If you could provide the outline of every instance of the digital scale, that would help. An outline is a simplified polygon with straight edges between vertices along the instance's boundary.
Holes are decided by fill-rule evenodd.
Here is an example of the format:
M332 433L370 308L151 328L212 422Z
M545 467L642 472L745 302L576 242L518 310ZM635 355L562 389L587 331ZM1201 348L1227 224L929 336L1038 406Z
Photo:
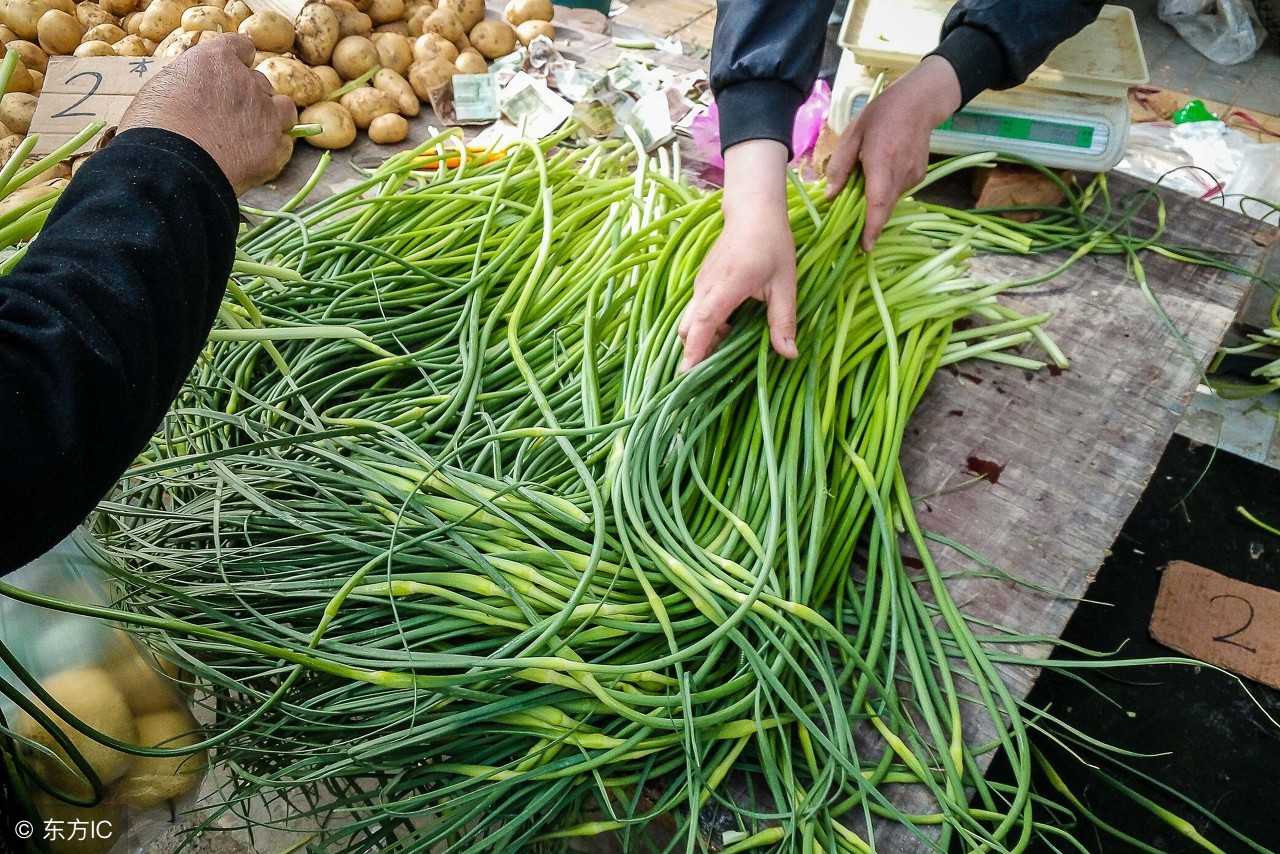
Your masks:
M1098 20L1056 48L1046 61L1020 86L1008 90L983 92L931 134L931 150L944 155L992 151L1025 157L1050 167L1100 172L1114 167L1124 156L1129 126L1128 89L1148 82L1148 72L1133 14L1128 8L1104 5ZM887 84L909 71L936 47L944 19L954 3L949 0L852 0L838 41L844 49L835 82L830 122L838 133L864 108L877 78L883 72Z

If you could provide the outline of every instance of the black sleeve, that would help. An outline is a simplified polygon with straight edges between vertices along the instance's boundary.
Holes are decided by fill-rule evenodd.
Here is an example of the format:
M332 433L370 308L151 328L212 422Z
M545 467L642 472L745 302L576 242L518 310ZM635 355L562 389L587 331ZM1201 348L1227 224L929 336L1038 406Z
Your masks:
M233 190L214 160L194 142L165 130L137 129L126 131L86 161L55 206L43 230L13 272L0 279L0 572L11 571L43 553L71 532L119 478L156 429L203 346L231 271L239 215Z
M1074 35L1096 19L1104 3L1099 0L960 0L952 9L944 23L941 42L934 53L948 60L956 71L962 91L962 103L967 103L984 90L1009 88L1023 82L1048 56L1057 45Z
M790 152L795 112L809 95L820 68L826 28L835 0L719 0L712 48L710 82L718 108L722 149L749 139L772 139L782 142Z

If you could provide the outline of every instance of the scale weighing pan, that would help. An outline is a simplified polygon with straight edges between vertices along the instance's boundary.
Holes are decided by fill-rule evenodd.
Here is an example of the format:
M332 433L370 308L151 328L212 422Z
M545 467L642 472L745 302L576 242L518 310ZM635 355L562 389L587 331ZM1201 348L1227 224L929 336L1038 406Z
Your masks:
M1051 167L1106 171L1122 159L1129 127L1128 88L1147 82L1147 68L1133 14L1127 7L1104 6L1097 21L1060 45L1023 85L1007 90L984 92L945 123L931 136L931 149L937 153L956 154L991 151L1023 156ZM881 72L891 81L907 72L936 47L944 19L954 4L948 0L852 0L839 41L845 50L836 79L831 122L838 132L865 106L871 87Z

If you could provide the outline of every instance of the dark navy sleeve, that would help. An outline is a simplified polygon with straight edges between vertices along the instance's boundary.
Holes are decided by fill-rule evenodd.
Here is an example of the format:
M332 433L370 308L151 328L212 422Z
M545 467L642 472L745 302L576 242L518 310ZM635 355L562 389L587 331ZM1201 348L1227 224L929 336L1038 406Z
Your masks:
M939 46L934 53L948 60L958 75L964 104L986 89L1005 89L1022 83L1049 55L1057 45L1079 32L1095 20L1104 4L1093 0L960 0L952 9L945 21Z
M45 552L81 523L139 453L157 427L201 351L221 299L234 257L238 210L232 187L214 160L193 141L157 128L124 131L84 163L53 209L42 231L12 272L0 279L0 573L12 570Z
M790 150L795 113L811 91L820 67L827 25L835 0L719 0L712 49L710 81L719 114L722 150L745 140L765 138L780 141Z

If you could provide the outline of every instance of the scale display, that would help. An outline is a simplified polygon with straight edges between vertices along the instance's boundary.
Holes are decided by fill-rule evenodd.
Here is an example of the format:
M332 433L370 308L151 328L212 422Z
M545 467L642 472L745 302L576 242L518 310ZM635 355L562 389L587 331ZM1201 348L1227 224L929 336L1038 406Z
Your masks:
M1084 155L1097 155L1105 151L1110 140L1110 128L1106 123L1009 111L995 111L967 108L958 112L937 128L935 134L988 141L995 148L1000 148L1018 153L1031 153L1038 149L1072 150ZM864 108L868 99L864 93L854 97L852 114L856 115Z

